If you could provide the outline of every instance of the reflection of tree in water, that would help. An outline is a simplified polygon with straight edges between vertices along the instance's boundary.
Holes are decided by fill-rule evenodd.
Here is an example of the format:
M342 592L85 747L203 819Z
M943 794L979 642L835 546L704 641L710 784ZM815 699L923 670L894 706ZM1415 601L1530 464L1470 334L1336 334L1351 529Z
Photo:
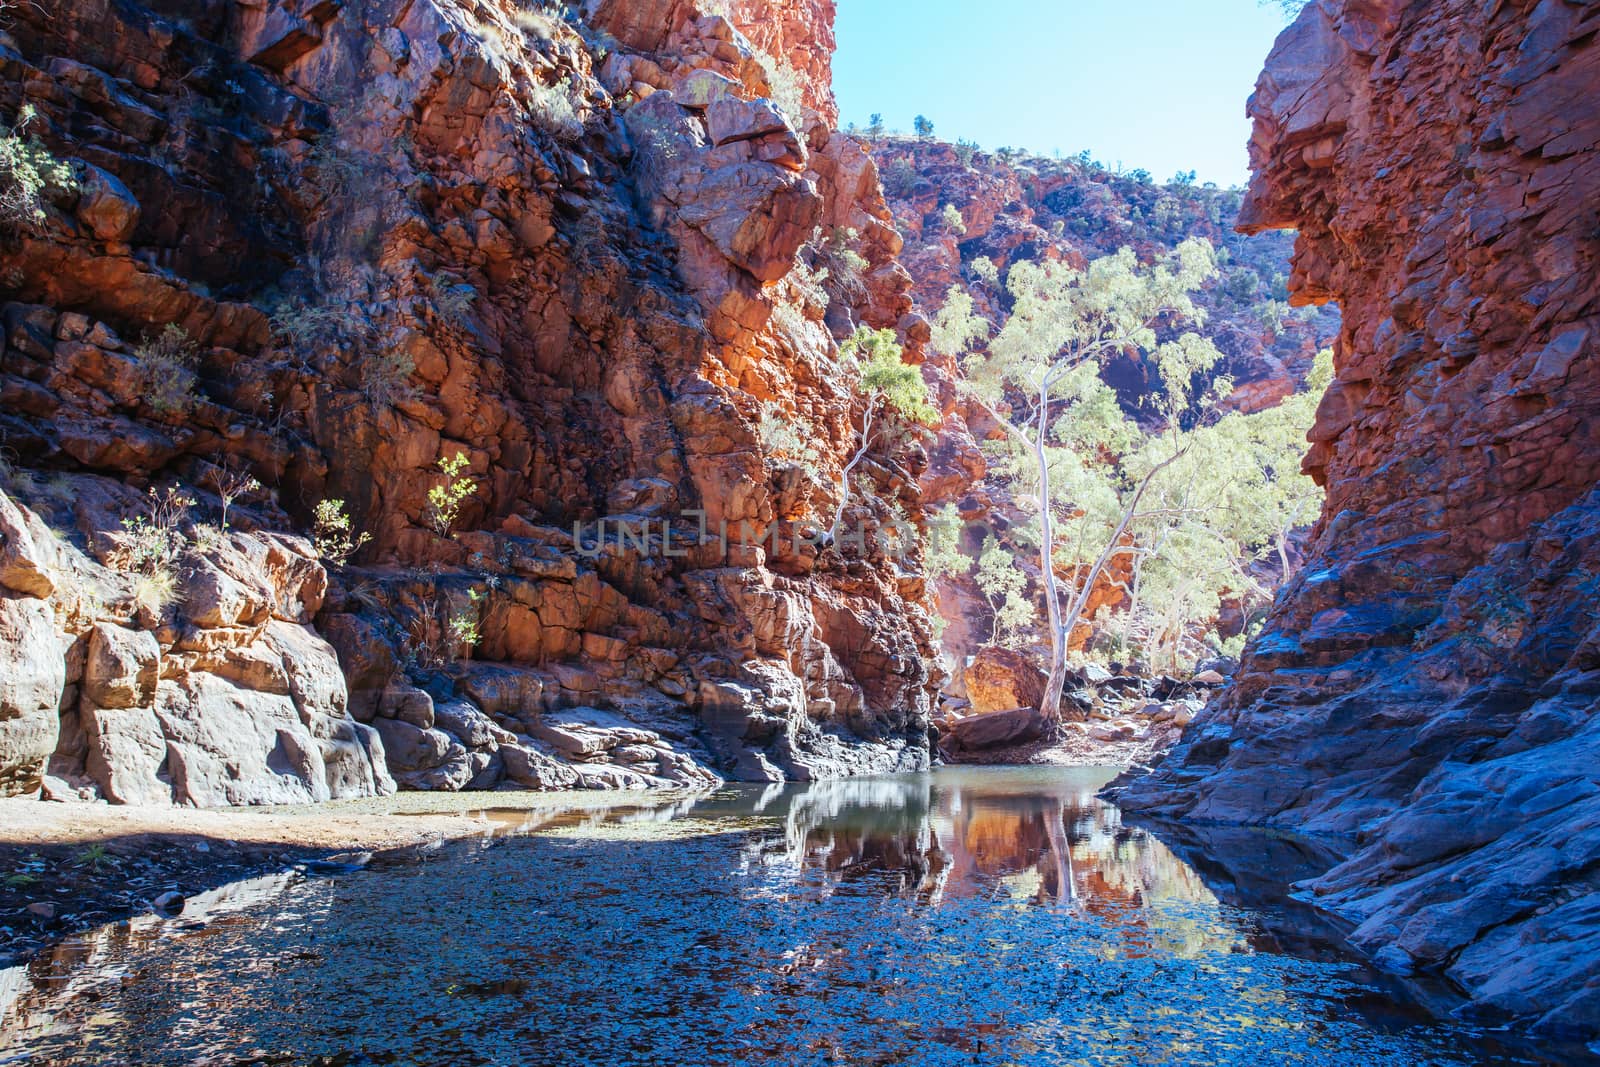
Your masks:
M1199 905L1210 914L1218 903L1195 872L1154 837L1122 824L1119 810L1097 798L1098 778L1054 780L1024 770L1013 779L990 772L978 777L951 771L932 778L825 782L785 794L784 839L766 838L758 845L763 866L792 868L797 882L816 892L882 893L936 904L945 898L996 899L1073 908L1128 931L1122 951L1139 956L1155 950L1190 954L1236 935L1173 904Z
M767 868L790 868L798 881L822 895L843 892L929 897L946 864L946 856L934 841L930 819L931 786L927 778L849 779L818 782L773 798L785 807L783 839L763 836L755 846L760 863Z

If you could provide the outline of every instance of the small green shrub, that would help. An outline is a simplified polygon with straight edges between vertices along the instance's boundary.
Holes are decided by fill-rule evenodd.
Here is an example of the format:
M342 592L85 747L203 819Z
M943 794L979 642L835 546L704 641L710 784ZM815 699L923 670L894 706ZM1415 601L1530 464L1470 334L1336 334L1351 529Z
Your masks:
M464 476L471 459L463 452L448 458L441 457L437 465L439 470L445 477L445 483L430 488L427 495L428 505L425 520L429 526L442 536L448 536L455 524L465 501L477 492L477 484L469 477Z
M758 427L758 434L764 449L769 456L794 463L802 467L814 477L819 473L819 453L814 444L802 435L796 424L784 416L780 408L771 401L763 405Z
M479 603L483 596L476 590L468 590L469 604L454 609L447 620L445 629L448 647L447 654L452 661L471 658L471 654L481 640Z
M785 58L758 53L756 57L767 77L771 98L795 130L804 129L804 91L797 72Z
M44 196L49 189L72 190L77 184L70 166L56 158L26 130L37 115L31 106L23 105L10 128L0 123L0 228L16 232L35 230L45 221Z
M940 213L940 221L945 230L957 236L965 235L968 230L962 213L952 204L945 204Z
M441 274L432 276L429 285L431 302L438 313L444 318L459 323L464 322L478 295L474 287L448 275Z
M197 379L196 368L199 362L198 347L192 342L184 329L176 324L169 324L154 338L135 348L134 357L142 372L146 404L155 412L163 415L180 414L188 410L196 400L194 389Z
M269 326L275 338L293 351L302 352L318 343L335 340L345 333L357 330L363 325L352 309L330 305L309 305L299 301L284 300L269 315Z
M180 527L197 501L180 488L172 487L159 491L153 487L148 490L144 512L123 519L121 523L123 530L110 557L112 565L121 570L149 574L171 569L186 543Z
M898 199L903 199L911 196L920 177L916 167L910 159L903 157L896 157L884 168L881 176L883 189L888 196Z
M312 539L315 549L320 557L336 566L344 566L355 553L372 538L369 532L354 533L352 520L345 510L345 502L340 499L326 499L318 502L314 507Z
M363 356L357 366L358 386L362 395L373 408L379 409L393 406L413 395L410 380L416 369L414 359L403 350L387 350L382 352Z

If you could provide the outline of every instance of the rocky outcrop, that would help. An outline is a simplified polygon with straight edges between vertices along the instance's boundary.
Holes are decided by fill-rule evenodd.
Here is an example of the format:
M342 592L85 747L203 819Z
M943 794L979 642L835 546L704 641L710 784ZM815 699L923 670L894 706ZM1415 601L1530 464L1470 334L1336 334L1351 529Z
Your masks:
M1395 969L1440 969L1471 992L1476 1015L1521 1018L1542 1035L1600 1037L1599 781L1595 759L1600 637L1592 607L1600 559L1600 386L1593 371L1600 326L1600 245L1596 231L1600 9L1588 4L1449 0L1433 4L1315 0L1278 42L1253 102L1255 179L1240 224L1299 229L1292 288L1298 301L1338 300L1346 317L1336 353L1337 378L1319 413L1306 466L1329 491L1304 572L1285 589L1231 691L1199 717L1163 766L1127 789L1123 802L1151 812L1351 835L1354 854L1308 887L1320 904L1357 922L1355 938Z
M311 798L387 788L472 788L705 783L721 773L803 777L926 766L933 639L915 556L895 561L875 531L892 514L920 515L915 449L874 453L849 507L862 541L820 550L805 537L831 508L860 405L837 361L838 341L862 322L894 327L910 308L899 245L866 151L834 131L827 75L832 5L732 5L591 3L572 19L505 2L209 3L172 17L162 4L15 9L0 36L0 114L32 104L41 141L74 168L77 188L51 190L44 224L6 237L1 421L11 496L117 583L150 573L96 555L98 542L141 519L148 487L193 499L173 524L175 602L155 612L86 603L77 620L7 534L3 655L30 667L28 688L8 686L0 744L8 791L36 785L43 752L68 791L202 804ZM254 569L275 552L325 574L300 534L331 501L341 504L357 554L286 618ZM803 426L817 453L807 469L774 452L757 430L767 409ZM810 285L844 244L856 271ZM333 743L366 752L365 777L327 754ZM560 715L588 724L579 748L563 747Z

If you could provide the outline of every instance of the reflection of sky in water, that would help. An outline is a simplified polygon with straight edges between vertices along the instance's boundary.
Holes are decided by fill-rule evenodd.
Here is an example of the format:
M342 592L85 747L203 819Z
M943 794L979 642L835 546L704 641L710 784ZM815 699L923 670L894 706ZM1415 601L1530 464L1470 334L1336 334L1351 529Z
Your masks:
M305 1062L440 1064L1057 1064L1264 1063L1413 1064L1478 1062L1467 1034L1417 1026L1377 1025L1350 1007L1367 996L1350 967L1257 951L1253 915L1222 904L1181 860L1093 797L1103 774L977 770L906 779L835 782L783 789L738 788L666 808L638 799L607 811L490 817L484 837L404 863L309 881L269 880L178 924L142 920L74 940L28 970L0 975L14 1000L0 1042L0 1063L29 1049L28 1064L83 1063Z

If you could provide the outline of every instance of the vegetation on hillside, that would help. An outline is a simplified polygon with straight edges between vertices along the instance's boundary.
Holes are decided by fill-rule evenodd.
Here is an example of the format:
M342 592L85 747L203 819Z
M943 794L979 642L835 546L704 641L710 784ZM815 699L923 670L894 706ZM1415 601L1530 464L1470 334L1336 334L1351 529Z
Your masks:
M1043 640L1050 650L1050 678L1043 711L1057 712L1070 638L1085 617L1092 596L1108 578L1121 585L1125 600L1112 629L1118 642L1137 643L1151 664L1170 669L1201 651L1202 624L1217 617L1223 597L1271 597L1252 572L1259 559L1276 556L1287 569L1289 533L1313 517L1320 490L1298 471L1300 454L1329 365L1322 359L1308 388L1284 403L1250 415L1218 409L1232 383L1210 373L1222 355L1196 328L1205 320L1193 297L1217 272L1215 252L1205 241L1193 238L1155 264L1143 266L1128 249L1079 269L1063 263L1019 263L1004 280L1010 312L996 332L975 310L974 294L956 287L935 322L934 347L962 362L964 390L1006 433L991 446L991 477L1010 487L1027 524L1008 538L1012 552L1038 554L1038 590L1028 604L1044 603ZM1024 645L1037 637L1038 620L1022 613L1015 579L980 561L980 587L995 609L995 637ZM1158 366L1163 388L1148 395L1141 419L1128 415L1101 375L1106 361L1132 350Z

